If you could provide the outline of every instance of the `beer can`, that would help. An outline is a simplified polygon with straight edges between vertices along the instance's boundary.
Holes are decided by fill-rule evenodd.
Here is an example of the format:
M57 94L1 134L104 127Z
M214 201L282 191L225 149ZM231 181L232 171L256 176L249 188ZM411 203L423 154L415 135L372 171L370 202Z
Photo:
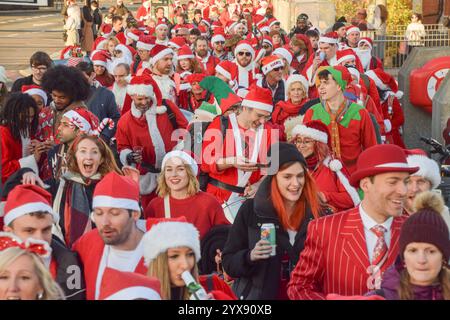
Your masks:
M263 223L261 227L261 239L266 240L272 245L272 251L269 256L275 256L276 254L276 234L275 225L272 223Z

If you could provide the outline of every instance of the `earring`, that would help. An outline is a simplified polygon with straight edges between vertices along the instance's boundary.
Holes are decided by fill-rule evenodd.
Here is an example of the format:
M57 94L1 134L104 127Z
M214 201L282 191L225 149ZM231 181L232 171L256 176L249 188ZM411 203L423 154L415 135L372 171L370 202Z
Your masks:
M44 294L45 293L41 292L39 293L37 298L39 299L37 300L42 300L44 295Z

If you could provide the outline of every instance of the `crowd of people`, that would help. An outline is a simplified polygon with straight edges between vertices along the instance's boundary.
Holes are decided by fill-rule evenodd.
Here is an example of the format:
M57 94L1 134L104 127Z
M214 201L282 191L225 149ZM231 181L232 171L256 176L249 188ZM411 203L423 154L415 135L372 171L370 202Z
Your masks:
M207 293L207 299L225 300L248 299L328 299L449 300L450 214L436 188L441 183L440 166L421 149L408 149L403 142L402 129L405 120L399 99L403 96L394 77L383 69L383 62L373 54L373 39L361 37L365 16L346 24L341 18L324 34L312 25L307 14L301 13L291 31L283 30L270 1L200 0L155 9L145 0L135 14L120 0L102 16L97 2L87 0L81 9L74 0L68 0L64 10L66 42L57 66L45 52L38 51L30 57L31 76L17 79L8 91L5 69L0 67L0 111L2 204L0 214L0 299L86 300L187 300L197 296L183 275L187 270ZM271 240L262 236L262 227L271 224Z

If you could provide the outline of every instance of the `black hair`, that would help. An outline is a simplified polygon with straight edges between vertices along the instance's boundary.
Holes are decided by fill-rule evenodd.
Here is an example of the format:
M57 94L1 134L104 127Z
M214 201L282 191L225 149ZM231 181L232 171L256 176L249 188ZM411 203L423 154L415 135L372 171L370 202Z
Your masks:
M191 29L193 30L190 30L189 34L192 35L201 36L201 33L199 29L195 28Z
M328 80L329 79L329 75L333 75L328 70L324 69L325 70L321 70L318 74L318 79L324 80Z
M63 65L59 65L50 69L44 74L41 85L44 89L46 91L50 93L55 90L59 91L70 97L72 101L82 101L87 99L90 93L90 86L88 80L84 76L81 71L73 67L68 67Z
M345 16L342 16L335 21L338 22L347 23L347 20Z
M197 14L202 14L202 13L201 9L195 9L194 11L194 15Z
M332 31L336 31L342 27L345 27L345 23L343 22L337 22L333 25L332 30Z
M53 63L51 58L50 57L46 52L38 51L37 50L30 58L30 66L37 66L44 65L48 67L46 68L50 68L51 67Z
M25 138L34 136L38 127L38 115L39 111L36 103L30 95L19 92L16 92L11 94L2 110L0 118L0 123L9 128L14 139L21 141L21 136ZM31 123L29 123L30 113L30 107L35 111Z
M319 32L318 31L314 29L310 29L305 32L305 35L310 38L312 37L319 38L320 36Z
M78 63L75 68L85 73L89 76L94 72L94 70L93 63L91 62L83 61L79 63Z

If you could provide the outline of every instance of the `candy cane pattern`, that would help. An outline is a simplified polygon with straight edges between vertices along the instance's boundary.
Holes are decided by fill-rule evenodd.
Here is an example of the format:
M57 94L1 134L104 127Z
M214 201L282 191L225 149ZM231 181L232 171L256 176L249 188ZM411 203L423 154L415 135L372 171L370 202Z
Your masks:
M101 132L105 129L106 125L108 125L108 127L110 130L114 128L114 121L110 118L104 118L100 123L97 129L92 130L91 133L92 134L98 136L99 136Z

